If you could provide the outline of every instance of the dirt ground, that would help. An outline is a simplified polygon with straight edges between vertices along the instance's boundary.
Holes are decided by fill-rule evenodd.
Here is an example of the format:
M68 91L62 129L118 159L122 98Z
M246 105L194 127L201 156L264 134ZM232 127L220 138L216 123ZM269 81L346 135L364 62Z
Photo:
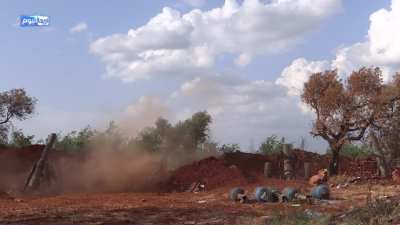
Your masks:
M75 194L50 197L18 197L12 198L0 197L0 224L17 225L71 225L76 224L89 225L122 225L129 224L148 225L152 224L173 225L237 224L265 224L265 220L271 215L282 214L309 209L319 212L333 214L344 213L355 207L363 207L367 202L368 195L372 200L384 196L396 196L400 188L388 181L384 184L378 183L371 185L365 184L353 184L346 188L337 189L334 186L331 190L333 200L324 202L314 202L313 204L303 203L299 205L291 203L256 203L251 201L245 204L231 202L228 197L230 186L199 193L120 193L98 194ZM250 197L256 186L271 186L280 190L287 186L294 186L306 193L310 187L303 181L285 181L277 179L267 179L262 182L244 186Z
M258 186L273 187L278 190L288 187L294 187L307 195L311 188L303 178L303 162L312 162L312 173L324 167L330 158L303 151L296 151L295 180L288 181L280 179L283 162L279 155L270 157L247 153L234 153L223 155L218 158L211 157L185 165L167 175L160 175L161 167L144 156L138 162L131 159L138 159L138 155L114 154L97 154L93 157L88 154L68 154L54 151L50 158L58 173L62 185L55 186L59 194L50 196L23 196L16 194L17 190L21 190L28 173L40 155L43 146L30 146L25 149L8 150L0 151L0 224L15 225L125 225L129 224L146 225L229 225L260 225L273 216L305 211L333 215L340 215L353 209L365 206L368 201L384 197L398 196L400 188L389 181L372 180L376 169L376 162L368 163L352 162L347 159L342 159L342 176L330 179L332 201L316 201L311 204L304 202L300 204L288 203L256 203L252 198L254 189ZM238 186L244 188L251 200L247 203L243 204L229 200L228 195L231 189ZM184 192L190 185L200 181L205 183L207 191L199 193ZM346 182L351 177L362 176L364 181L337 189L337 184ZM273 178L266 179L263 174L264 165L266 161L272 162ZM155 174L164 179L155 183L151 178ZM14 193L1 192L10 190Z

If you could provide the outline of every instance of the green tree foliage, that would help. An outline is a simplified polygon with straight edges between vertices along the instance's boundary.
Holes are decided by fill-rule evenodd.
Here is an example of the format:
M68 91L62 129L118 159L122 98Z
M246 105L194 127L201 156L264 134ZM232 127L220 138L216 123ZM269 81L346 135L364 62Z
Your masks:
M216 150L216 144L209 141L209 126L211 122L211 116L206 112L197 112L188 120L180 121L173 125L167 120L163 118L158 119L153 127L147 127L141 130L136 137L129 137L129 135L123 135L119 130L116 124L112 121L104 132L99 132L88 127L79 131L74 131L62 137L59 136L59 140L56 144L57 150L68 150L73 151L87 149L120 150L130 150L150 152L171 151L193 152L200 149L207 151Z
M193 114L192 117L186 120L177 122L174 126L164 118L160 118L156 121L155 126L143 129L131 144L137 146L142 150L153 152L170 150L183 151L195 151L202 148L209 138L209 126L212 121L211 117L206 111Z
M156 128L148 127L146 128L145 128L141 131L133 144L133 146L139 147L138 148L143 151L156 152L160 151L160 147L162 142L162 137L159 130Z
M187 122L187 127L190 135L192 139L192 147L196 149L199 145L199 144L203 143L208 139L209 135L209 126L212 121L211 116L206 112L196 112L191 118L191 119L185 121L186 124Z
M360 158L367 156L371 154L371 150L368 147L359 145L351 144L347 144L343 146L341 154L344 156L355 159Z
M25 146L32 145L33 143L34 135L26 135L20 130L16 130L11 133L11 137L9 142L7 145L10 147L16 148L20 148Z
M91 139L91 145L90 147L95 149L110 150L125 150L127 147L128 141L128 137L124 136L120 131L118 127L115 122L116 121L111 121L109 124L107 129L103 132L95 131L93 136Z
M258 151L259 152L263 154L268 155L278 153L282 150L282 146L285 142L285 139L283 138L282 137L280 141L277 135L272 135L268 137L267 137L265 141L262 143L261 144Z
M94 137L95 133L96 132L89 127L87 127L79 131L73 131L64 136L57 141L56 145L56 149L59 150L77 151L82 150L88 147L92 138ZM62 135L58 135L59 137Z
M23 89L13 89L9 91L0 92L0 143L7 143L8 135L10 124L13 119L20 120L24 120L28 118L33 114L35 107L36 103L36 99L27 95L26 91Z
M347 157L352 159L356 159L360 158L365 157L371 154L371 149L364 145L350 144L346 144L342 147L341 154L342 156ZM327 154L332 154L332 153L330 149L328 149Z

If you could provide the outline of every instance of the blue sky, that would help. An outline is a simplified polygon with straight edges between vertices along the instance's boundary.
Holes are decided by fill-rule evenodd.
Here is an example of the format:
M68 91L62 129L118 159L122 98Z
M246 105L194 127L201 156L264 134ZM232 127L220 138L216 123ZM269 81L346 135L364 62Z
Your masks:
M343 56L355 66L360 63L386 66L389 72L397 67L398 62L383 62L373 57L367 61L351 58L355 44L360 43L370 46L365 48L373 51L375 41L369 16L383 8L393 15L398 12L390 8L392 1L336 0L321 0L315 13L306 19L308 7L299 9L290 6L311 2L306 0L290 0L280 5L279 1L266 1L248 0L249 6L238 0L236 9L228 12L229 18L217 18L205 12L224 6L224 1L179 0L159 1L57 1L16 1L6 0L0 2L0 32L1 36L0 55L0 90L22 87L39 100L37 113L30 121L15 124L30 133L42 137L53 130L67 132L90 124L95 127L102 127L110 120L120 121L122 125L135 127L125 129L128 134L134 134L140 127L148 125L156 116L164 116L173 120L183 119L196 110L206 109L215 114L213 137L220 142L236 142L246 148L250 139L258 143L266 136L275 134L287 136L289 140L298 143L300 135L307 137L310 149L319 150L325 146L307 135L313 114L301 109L298 97L284 93L294 86L275 83L278 78L294 81L299 77L300 81L316 70L335 66L342 69L338 56ZM174 29L174 21L183 20L180 16L198 8L204 17L208 16L224 25L208 29L194 22L186 31L186 25L177 28L171 39L166 41L162 33L157 33L152 49L146 49L146 39L133 38L122 45L130 28L145 37L148 21L163 11L163 7L170 7L174 12L164 11L166 16L178 11L181 15L167 23L157 23L150 27L152 32L163 26ZM194 65L176 65L172 58L163 58L155 62L145 62L137 59L138 55L146 53L153 54L154 46L161 46L158 50L167 49L173 51L176 47L165 46L171 41L185 48L179 49L181 59L195 59ZM15 25L18 15L38 13L50 16L51 26L47 28L23 28ZM266 31L258 37L258 32L250 29L248 34L236 33L232 35L224 23L238 23L237 30L243 28L247 18ZM220 38L228 41L216 41L202 33L222 30L225 34ZM285 7L299 14L299 18L294 17L292 22L281 10ZM272 36L291 35L284 43L267 37ZM116 66L120 61L108 58L115 53L122 55L124 64ZM256 6L261 8L269 4L278 4L278 7L263 11L257 11ZM198 56L196 48L207 44L205 55ZM246 65L239 66L234 63L242 53L244 60ZM80 23L85 25L83 29L74 32L70 30ZM375 22L394 26L389 19ZM142 67L138 70L128 66L138 62ZM394 43L379 36L379 43ZM260 112L254 115L250 107L257 107ZM163 70L146 67L156 67L161 61ZM106 67L111 67L117 71L112 75ZM246 97L246 101L237 100L239 95ZM272 14L284 19L271 19ZM120 34L122 38L113 38L113 34ZM298 71L299 75L291 74L290 71ZM271 50L275 46L280 46L277 51ZM186 45L186 38L190 38L190 44ZM140 27L144 27L142 34L138 31ZM292 112L282 114L279 110ZM298 68L300 62L295 59L304 59ZM233 127L235 131L226 131ZM234 104L228 99L235 99ZM139 46L136 42L145 43Z

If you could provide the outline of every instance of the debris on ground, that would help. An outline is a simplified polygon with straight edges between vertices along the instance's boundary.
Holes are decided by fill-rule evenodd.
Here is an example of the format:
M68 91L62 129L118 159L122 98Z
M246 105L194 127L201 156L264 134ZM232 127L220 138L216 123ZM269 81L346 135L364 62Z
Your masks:
M195 182L191 184L189 188L186 192L190 192L195 193L202 192L206 191L206 188L204 183L202 182Z

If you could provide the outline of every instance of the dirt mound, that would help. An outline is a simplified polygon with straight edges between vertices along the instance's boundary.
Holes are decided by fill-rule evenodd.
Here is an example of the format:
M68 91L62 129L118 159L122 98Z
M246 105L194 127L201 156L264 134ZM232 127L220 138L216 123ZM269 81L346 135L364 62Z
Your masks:
M207 158L179 168L171 173L161 174L160 159L152 155L138 155L137 153L109 151L90 151L76 152L50 151L49 160L56 172L58 179L59 189L64 192L83 192L122 191L150 190L153 186L155 190L170 191L184 191L192 184L196 182L205 182L207 190L227 186L256 183L265 181L263 174L265 162L271 162L271 174L273 178L282 178L284 154L266 155L239 152L227 153L217 158L213 157ZM33 145L20 149L0 149L0 188L6 190L21 190L33 165L39 159L44 145ZM313 153L295 149L293 155L295 178L304 179L304 163L308 161L311 165L311 174L316 173L319 169L326 168L329 163L330 156ZM352 160L341 157L339 173L351 176L372 177L376 172L376 160L372 158L360 160ZM162 185L154 185L155 183L159 184L160 180L165 181Z
M213 157L205 159L189 165L184 166L175 171L164 185L167 189L167 191L185 191L189 188L192 183L197 182L204 182L206 186L206 189L212 189L223 186L228 185L239 184L243 184L248 182L245 177L239 169L235 166L230 166L225 160Z
M265 162L271 162L271 174L273 178L282 178L283 174L283 162L286 157L282 154L268 155L264 155L251 153L237 152L223 154L220 158L211 157L180 168L174 172L165 185L168 191L185 191L192 183L201 181L205 182L208 189L212 189L223 186L244 183L248 184L252 183L266 181L263 174ZM293 157L295 177L298 179L304 179L304 162L310 163L311 174L315 174L319 170L328 166L331 158L329 155L321 155L316 153L308 152L298 149L294 149L292 159ZM371 177L375 174L376 168L376 162L373 158L369 158L360 160L353 160L341 156L340 161L339 173L352 176Z
M222 158L225 160L228 165L233 165L238 167L238 168L249 181L256 181L259 176L263 173L264 164L268 161L271 162L278 161L278 157L276 156L271 157L263 155L250 153L238 152L234 152L232 153L228 153L224 154ZM278 164L272 164L272 171L277 171L278 167Z

